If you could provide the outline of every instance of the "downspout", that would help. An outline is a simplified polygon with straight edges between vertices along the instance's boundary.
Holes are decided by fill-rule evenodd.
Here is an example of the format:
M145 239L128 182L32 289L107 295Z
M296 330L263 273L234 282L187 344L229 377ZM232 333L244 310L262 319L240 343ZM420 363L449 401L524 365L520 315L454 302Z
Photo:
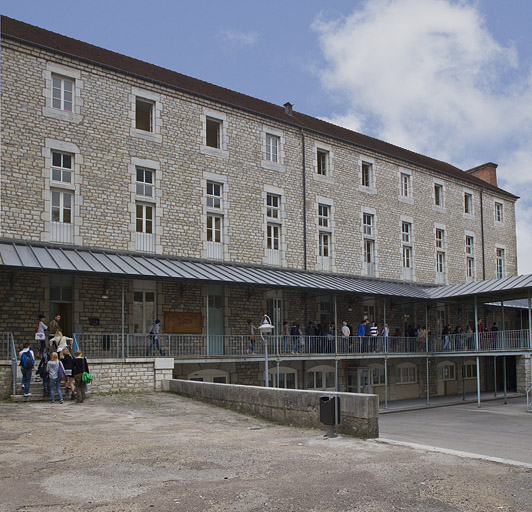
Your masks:
M306 161L305 154L306 150L305 145L305 139L304 130L300 127L302 142L302 175L303 209L303 246L304 266L304 270L307 270L307 239L306 202Z
M483 188L480 191L480 206L481 228L481 233L482 255L482 280L486 280L486 276L485 253L485 242L484 223L483 200Z

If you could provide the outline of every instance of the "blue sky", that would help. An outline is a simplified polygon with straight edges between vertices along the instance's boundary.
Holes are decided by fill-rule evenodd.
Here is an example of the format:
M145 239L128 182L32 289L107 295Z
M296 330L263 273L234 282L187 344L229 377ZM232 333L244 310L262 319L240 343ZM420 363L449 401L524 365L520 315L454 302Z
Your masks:
M529 228L532 223L532 42L532 2L528 0L314 0L268 1L238 0L187 2L177 0L125 1L2 0L1 13L17 19L281 105L289 100L298 111L328 120L467 169L489 161L498 163L499 185L521 197L517 207L518 251L519 273L532 273L532 239Z

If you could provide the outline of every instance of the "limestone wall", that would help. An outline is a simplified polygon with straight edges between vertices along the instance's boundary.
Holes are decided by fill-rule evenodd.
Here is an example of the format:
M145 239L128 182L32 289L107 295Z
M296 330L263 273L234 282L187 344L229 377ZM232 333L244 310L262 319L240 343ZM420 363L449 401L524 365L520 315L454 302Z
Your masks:
M336 395L340 398L340 425L334 428L338 432L365 438L374 438L379 436L378 423L379 404L377 395L346 393L335 393L301 390L285 390L274 388L208 383L173 379L163 381L163 390L172 392L242 412L258 416L270 420L302 427L325 428L320 421L320 397Z

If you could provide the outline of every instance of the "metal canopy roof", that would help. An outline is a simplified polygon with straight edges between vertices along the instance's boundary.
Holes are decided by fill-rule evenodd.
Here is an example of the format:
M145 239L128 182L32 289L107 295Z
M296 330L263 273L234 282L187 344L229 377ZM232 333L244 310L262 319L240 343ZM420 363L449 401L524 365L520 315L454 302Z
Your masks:
M0 266L57 272L90 273L138 278L171 279L295 288L355 293L364 295L400 297L425 300L460 300L479 295L486 301L505 300L523 298L532 286L532 275L516 276L502 279L447 286L422 286L412 283L406 283L359 277L274 268L269 268L201 261L194 261L148 255L109 252L71 247L5 242L0 242Z
M145 255L95 251L86 249L16 243L0 242L0 266L32 270L63 271L81 273L109 274L128 277L190 280L237 284L244 284L348 292L380 296L393 296L426 299L430 297L420 285L354 277L283 269L268 268L200 261L189 261Z

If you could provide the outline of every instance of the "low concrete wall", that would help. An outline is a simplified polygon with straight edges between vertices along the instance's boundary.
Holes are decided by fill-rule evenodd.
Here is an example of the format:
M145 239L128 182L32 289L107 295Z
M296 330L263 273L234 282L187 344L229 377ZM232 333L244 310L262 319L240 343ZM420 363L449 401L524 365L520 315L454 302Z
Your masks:
M174 362L173 358L148 358L100 359L88 359L89 368L94 381L88 386L91 393L103 393L137 391L162 391L162 381L172 377ZM5 362L0 362L0 397L6 397L12 395L12 378L11 363ZM18 373L18 386L20 390L21 374L20 367L17 367Z
M379 404L377 395L300 390L270 388L229 384L220 384L173 379L163 381L163 390L175 393L238 411L251 414L269 420L302 427L326 428L319 420L320 408L320 397L326 395L335 395L340 397L340 425L335 427L334 431L363 438L376 438L379 434L378 424Z

